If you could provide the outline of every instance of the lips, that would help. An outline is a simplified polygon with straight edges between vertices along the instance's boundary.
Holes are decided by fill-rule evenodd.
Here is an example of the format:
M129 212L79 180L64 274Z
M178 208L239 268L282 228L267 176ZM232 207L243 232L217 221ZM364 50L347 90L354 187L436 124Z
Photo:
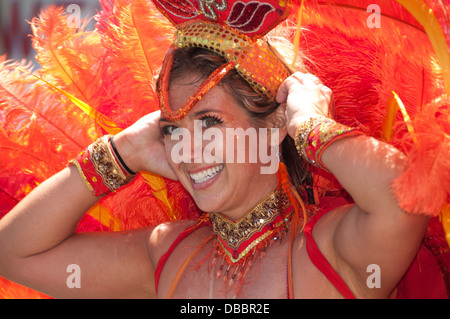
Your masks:
M222 170L224 166L223 164L219 164L219 165L193 173L188 174L196 185L197 184L203 183L211 179L215 176Z

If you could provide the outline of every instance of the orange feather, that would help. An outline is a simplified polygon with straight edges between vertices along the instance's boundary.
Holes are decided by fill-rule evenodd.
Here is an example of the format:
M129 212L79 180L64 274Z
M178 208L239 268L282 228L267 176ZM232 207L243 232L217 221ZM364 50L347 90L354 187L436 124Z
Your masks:
M81 100L93 106L98 106L99 102L99 92L102 82L99 74L94 67L98 62L98 58L103 52L100 36L94 32L86 32L85 30L88 20L82 20L79 28L72 28L68 27L68 16L62 7L50 6L37 17L32 20L31 25L33 33L33 46L37 52L36 59L42 66L40 72L45 80L75 96Z
M159 103L154 89L156 73L162 63L164 54L167 49L171 44L174 30L170 24L149 2L142 0L131 1L119 0L112 5L105 1L101 1L105 9L97 18L98 24L98 29L107 52L104 60L107 65L105 77L109 77L113 81L118 83L110 93L115 100L115 108L114 112L117 116L126 115L127 125L131 124L142 116L158 109ZM130 85L121 85L128 82Z
M417 114L414 127L417 143L414 143L408 156L408 163L407 168L403 175L396 179L393 183L393 188L401 208L408 212L417 214L421 213L433 216L439 215L444 206L449 203L450 193L450 97L444 97L426 106L423 111ZM406 135L404 139L407 144L412 139L410 136Z

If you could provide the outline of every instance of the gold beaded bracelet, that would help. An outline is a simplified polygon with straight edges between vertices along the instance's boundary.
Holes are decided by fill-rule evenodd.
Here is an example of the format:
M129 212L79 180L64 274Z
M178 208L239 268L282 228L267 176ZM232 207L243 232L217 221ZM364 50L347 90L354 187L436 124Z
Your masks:
M115 155L110 143L111 135L106 135L96 141L83 151L74 159L69 162L69 165L73 165L76 166L79 173L89 190L96 196L102 196L115 191L120 187L130 182L136 176L131 174L130 174L120 166L116 159L118 155Z
M327 147L332 143L342 138L351 136L362 135L363 133L358 129L352 128L338 123L330 118L322 117L314 117L304 122L297 128L295 136L295 144L298 152L306 161L315 166L324 170L328 171L322 162L321 159L322 154Z

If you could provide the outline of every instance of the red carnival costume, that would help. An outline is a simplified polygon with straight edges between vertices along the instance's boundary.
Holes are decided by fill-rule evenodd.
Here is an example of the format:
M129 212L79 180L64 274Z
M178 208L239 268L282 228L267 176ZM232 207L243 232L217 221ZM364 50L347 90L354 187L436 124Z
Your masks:
M100 0L103 10L96 16L97 28L92 31L67 27L67 17L61 8L49 7L32 21L34 46L42 68L34 71L25 63L13 63L0 57L0 147L2 151L0 170L0 218L37 185L60 170L85 147L103 135L117 133L148 113L161 109L166 118L176 120L184 116L206 92L233 67L260 94L273 99L278 87L290 72L259 39L276 25L305 54L307 68L335 93L335 121L360 130L346 130L343 125L334 129L341 134L363 133L387 141L408 155L409 169L392 184L402 209L411 213L423 213L433 216L426 236L416 258L397 289L397 298L447 298L450 294L450 254L448 244L450 233L450 103L449 10L449 2L436 0L360 1L345 0L253 1L155 0L154 5L145 0ZM89 210L80 223L77 231L117 231L148 226L172 220L201 218L202 214L181 184L147 172L139 172L132 182L105 197ZM223 56L228 61L210 76L191 98L175 113L167 103L168 70L171 65L171 48L188 46L204 47ZM116 190L131 173L114 150L114 144L95 144L72 161L96 195ZM313 224L328 210L325 198L339 196L344 200L349 197L333 177L323 169L312 167L314 186L314 206L319 211L304 228L309 257L345 298L354 296L320 253L311 236ZM246 250L268 245L266 238L275 239L284 235L286 221L304 208L299 205L279 204L279 214L265 217L268 221L258 231L266 237L257 242L252 238ZM316 135L326 147L327 138L312 121L307 135L301 136L299 149L310 162L320 166L321 147L316 149L307 142ZM98 168L90 164L89 157L96 152L103 156L112 156L116 163L111 185L96 184ZM0 278L0 296L6 298L47 297ZM219 240L216 250L238 266L230 269L239 275L247 265L237 263L248 251L227 246L231 243ZM285 172L280 170L277 203L294 203ZM217 227L235 227L213 216L204 222ZM165 260L170 254L170 249L156 269L157 282ZM193 229L188 229L174 242L175 246ZM155 76L162 64L161 80L156 84ZM295 32L295 25L301 25L302 32ZM261 61L252 56L265 57Z

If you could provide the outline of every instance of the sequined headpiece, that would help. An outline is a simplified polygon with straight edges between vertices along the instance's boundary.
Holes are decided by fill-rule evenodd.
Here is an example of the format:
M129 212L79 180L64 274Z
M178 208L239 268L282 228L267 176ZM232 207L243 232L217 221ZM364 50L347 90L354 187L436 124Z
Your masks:
M233 68L248 82L255 91L273 101L280 85L285 78L289 76L289 71L265 41L260 39L289 15L290 0L265 0L261 1L243 0L153 0L158 9L174 24L177 29L173 46L167 53L161 73L161 78L159 90L161 109L166 119L175 121L183 118L201 97L216 84ZM227 62L210 75L190 98L176 112L171 109L168 102L169 73L172 65L173 52L176 48L195 47L204 48L217 53L225 58Z

